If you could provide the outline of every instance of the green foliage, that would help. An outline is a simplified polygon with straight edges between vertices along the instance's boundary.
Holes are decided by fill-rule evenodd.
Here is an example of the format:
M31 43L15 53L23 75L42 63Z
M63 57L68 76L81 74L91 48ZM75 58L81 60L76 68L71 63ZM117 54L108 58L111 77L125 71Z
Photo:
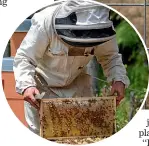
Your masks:
M117 39L117 40L121 54L122 53L124 61L127 71L128 76L130 80L130 85L128 89L126 91L126 95L125 99L122 103L117 109L117 114L116 112L117 120L117 126L118 130L119 130L125 126L129 121L129 116L131 113L129 112L132 112L131 109L133 109L133 113L134 116L140 107L146 92L148 81L148 72L147 57L145 51L145 50L140 39L137 34L134 30L126 21L122 20L120 24L116 27ZM135 100L132 106L130 103L130 92L133 92L135 97Z
M119 107L117 108L116 117L117 121L116 119L116 125L117 131L121 130L128 122L129 118L129 113L130 109L129 105L129 101L125 98L121 103Z
M117 38L118 44L122 46L124 48L130 47L128 48L135 49L136 47L136 45L140 43L140 40L137 34L134 30L126 21L122 21L116 28Z
M116 14L114 13L113 12L111 18L114 23L116 32L116 36L119 47L120 52L122 55L123 62L126 68L128 76L130 80L130 86L126 90L125 94L125 98L117 108L116 115L117 124L117 128L118 132L121 129L129 122L131 113L132 112L134 116L140 107L144 98L146 91L148 83L148 63L146 53L141 41L138 35L132 27L124 20ZM133 92L135 97L132 105L131 101L131 98L130 93ZM102 73L100 69L100 78L105 79ZM100 83L100 90L104 85Z

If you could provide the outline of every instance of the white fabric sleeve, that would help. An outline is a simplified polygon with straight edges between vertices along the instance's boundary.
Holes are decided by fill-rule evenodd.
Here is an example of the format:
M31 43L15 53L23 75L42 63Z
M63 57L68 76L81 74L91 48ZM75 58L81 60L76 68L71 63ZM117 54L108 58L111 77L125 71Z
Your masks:
M124 83L126 88L127 87L128 87L130 83L130 82L127 76L125 67L122 61L121 53L120 55L119 53L119 49L116 40L116 38L113 39L100 45L96 47L95 52L95 56L96 56L98 61L101 65L103 69L104 73L104 74L107 78L107 81L110 83L117 81L120 81Z
M32 19L32 23L31 27L26 36L22 42L18 50L14 59L14 64L13 66L14 74L16 82L16 92L22 94L25 89L31 86L36 86L35 79L34 81L35 68L37 65L39 60L42 59L44 52L45 52L50 40L49 37L49 32L48 34L45 26L46 22L46 19L42 20L43 21L36 20L37 15L35 13L35 15ZM50 26L47 27L50 29Z

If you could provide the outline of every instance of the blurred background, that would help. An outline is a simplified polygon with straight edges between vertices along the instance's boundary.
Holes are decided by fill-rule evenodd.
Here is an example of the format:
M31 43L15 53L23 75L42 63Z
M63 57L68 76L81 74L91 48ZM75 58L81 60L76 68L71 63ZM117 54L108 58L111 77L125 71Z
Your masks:
M117 40L119 47L121 53L123 58L123 62L125 66L131 83L128 89L126 89L125 99L124 99L119 107L117 107L116 117L117 125L117 129L118 131L126 125L133 117L136 113L140 107L144 98L146 91L148 83L148 63L146 54L142 43L136 32L133 29L123 18L111 10L110 17L114 24L115 29L117 34ZM13 111L20 120L26 125L25 118L24 120L24 115L23 98L15 93L15 85L12 66L13 66L13 58L15 55L16 51L24 37L29 29L31 24L30 20L33 15L32 15L25 19L25 20L15 31L8 43L4 56L2 68L2 78L4 91L9 104ZM112 7L117 10L130 20L138 30L141 35L146 43L147 47L149 47L149 0L100 0L99 2L104 3ZM106 83L106 79L104 76L100 65L98 65L95 57L89 65L91 69L92 75L97 77L100 80L93 79L93 83L94 93L99 96L103 96L103 90L108 89L109 85Z
M119 50L122 55L123 62L127 71L128 76L130 80L130 86L126 89L125 98L117 109L117 114L116 112L117 118L117 130L119 130L125 126L132 118L140 107L143 101L146 91L148 83L148 65L147 56L143 45L138 35L131 26L128 22L127 22L121 17L114 12L111 12L111 20L113 21L117 36L117 41L119 48ZM102 91L104 87L106 87L105 83L101 81L99 81L99 96L102 96ZM106 80L106 79L103 74L102 71L101 67L99 65L99 71L100 71L98 75L101 79Z
M148 81L148 63L146 54L143 46L138 36L131 26L123 19L120 16L113 12L111 12L111 19L113 20L117 35L117 41L119 46L120 52L120 54L121 52L123 57L123 61L127 70L128 76L130 80L131 83L129 87L126 91L126 94L125 99L117 109L117 130L119 130L127 124L132 118L135 114L139 108L144 98L146 92ZM101 0L98 2L102 2L107 4L118 11L126 17L137 29L143 38L147 46L148 49L149 47L149 0Z

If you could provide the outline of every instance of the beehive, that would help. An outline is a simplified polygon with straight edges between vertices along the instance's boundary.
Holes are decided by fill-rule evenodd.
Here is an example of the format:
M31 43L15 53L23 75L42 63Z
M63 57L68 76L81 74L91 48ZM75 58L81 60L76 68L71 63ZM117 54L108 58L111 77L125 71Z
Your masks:
M23 21L15 31L11 37L10 40L11 56L12 57L16 55L17 50L19 47L21 43L25 37L27 33L30 28L31 24L31 20L29 19L27 19Z
M23 96L20 95L16 93L15 88L15 81L13 71L13 58L3 58L2 69L2 76L3 90L5 94L5 96L9 104L9 105L14 113L23 124L27 126L27 125L24 114L24 101Z
M89 97L82 98L64 98L48 99L44 99L41 101L40 118L41 123L40 126L40 135L44 138L51 140L50 139L66 138L85 137L108 137L112 135L116 131L115 122L115 118L116 104L115 97Z

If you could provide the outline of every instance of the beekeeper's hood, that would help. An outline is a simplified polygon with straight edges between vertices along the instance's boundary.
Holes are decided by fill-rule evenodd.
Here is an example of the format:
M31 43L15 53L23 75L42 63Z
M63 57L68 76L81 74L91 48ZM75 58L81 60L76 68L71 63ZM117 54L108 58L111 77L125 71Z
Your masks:
M55 32L58 36L61 39L66 43L70 45L87 47L94 46L109 40L113 38L115 35L115 31L114 31L112 26L113 26L112 22L109 19L109 9L92 0L67 0L69 1L64 1L57 9L54 14L53 19L54 28Z

